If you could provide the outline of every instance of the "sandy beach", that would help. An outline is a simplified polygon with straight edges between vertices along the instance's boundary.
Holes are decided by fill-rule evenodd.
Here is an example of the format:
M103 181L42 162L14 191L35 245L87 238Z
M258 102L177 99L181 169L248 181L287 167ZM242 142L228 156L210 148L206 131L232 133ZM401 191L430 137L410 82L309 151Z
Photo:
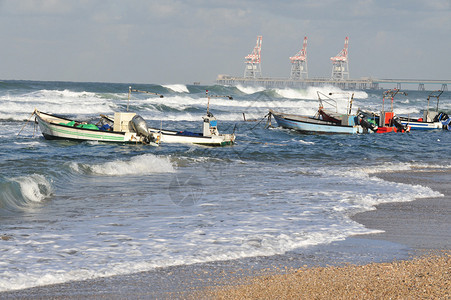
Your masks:
M405 183L426 185L445 195L444 197L423 199L405 203L391 203L379 205L376 210L354 215L353 219L369 228L380 229L383 233L351 237L345 240L305 251L301 250L278 256L263 257L162 268L149 272L95 279L0 293L2 299L138 299L169 298L268 299L287 299L374 298L405 298L446 299L450 297L450 216L451 191L449 183L450 174L449 170L435 170L431 171L403 172L378 174L377 176L386 180Z

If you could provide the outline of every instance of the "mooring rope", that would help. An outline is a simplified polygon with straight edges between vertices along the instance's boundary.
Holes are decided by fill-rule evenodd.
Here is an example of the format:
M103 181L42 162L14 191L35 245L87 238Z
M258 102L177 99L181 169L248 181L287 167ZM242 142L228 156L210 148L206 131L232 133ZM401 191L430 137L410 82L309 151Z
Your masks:
M251 130L252 130L260 124L263 120L269 116L270 116L270 113L269 113L264 116L263 117L255 126L250 129Z
M21 129L17 135L18 136L19 136L21 132L22 132L24 128L28 123L33 116L34 114L35 116L36 110L37 109L35 109L26 122L22 127Z

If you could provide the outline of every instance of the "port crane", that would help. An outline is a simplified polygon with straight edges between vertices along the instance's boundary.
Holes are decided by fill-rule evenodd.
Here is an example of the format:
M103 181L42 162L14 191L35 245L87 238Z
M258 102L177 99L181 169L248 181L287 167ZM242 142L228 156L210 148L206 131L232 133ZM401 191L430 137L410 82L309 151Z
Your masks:
M332 68L332 72L331 79L334 80L349 80L349 76L348 55L348 44L349 40L347 36L345 39L344 48L335 57L331 57L332 64L333 64Z
M257 39L256 45L251 53L245 57L245 63L246 65L244 73L244 78L258 78L262 77L261 70L261 52L262 40L262 36L258 36Z
M303 48L295 55L289 58L291 62L292 66L291 67L291 72L290 79L294 80L298 80L307 79L308 77L307 55L307 37L304 37L303 46Z

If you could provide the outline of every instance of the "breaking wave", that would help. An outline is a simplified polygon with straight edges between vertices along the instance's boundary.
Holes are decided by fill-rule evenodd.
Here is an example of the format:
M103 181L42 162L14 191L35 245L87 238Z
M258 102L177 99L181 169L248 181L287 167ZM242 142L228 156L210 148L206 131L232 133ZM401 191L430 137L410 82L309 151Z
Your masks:
M0 187L1 185L0 194L0 208L13 209L18 209L25 208L35 203L39 203L52 195L53 191L52 184L45 176L37 174L33 174L28 176L22 176L8 179L6 178L1 180Z
M294 89L290 88L282 89L274 89L277 94L285 98L292 99L318 100L318 92L328 95L331 93L336 95L332 95L333 99L339 96L338 98L349 98L354 93L354 98L363 99L368 98L368 94L363 91L344 91L338 87L330 86L325 86L323 87L310 87L303 89Z
M236 88L242 92L246 94L253 94L255 93L264 91L266 89L263 87L251 87L247 86L247 87L239 85L237 85Z
M161 85L164 87L178 93L189 93L189 91L186 85L180 84L172 84L168 85Z
M110 176L139 175L157 173L170 173L175 172L174 166L172 164L169 157L161 157L150 154L139 155L128 160L117 160L100 164L94 164L70 163L70 168L78 173L87 174Z

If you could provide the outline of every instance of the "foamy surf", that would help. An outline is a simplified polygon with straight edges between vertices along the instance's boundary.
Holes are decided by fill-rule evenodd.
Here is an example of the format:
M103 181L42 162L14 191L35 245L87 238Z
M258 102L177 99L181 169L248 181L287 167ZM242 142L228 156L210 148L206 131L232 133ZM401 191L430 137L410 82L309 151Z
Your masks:
M175 172L174 167L170 161L169 157L161 157L150 154L145 154L134 157L129 160L117 160L108 162L101 164L92 164L70 163L70 166L73 171L80 173L107 176L141 175L156 173L170 173Z
M58 90L40 90L35 92L27 93L20 95L9 95L0 97L0 120L14 120L19 121L28 120L31 114L36 108L42 111L62 115L74 115L110 113L115 110L115 104L108 99L100 99L95 93L85 92L75 92L67 90L60 91Z
M242 92L246 94L253 94L255 93L264 91L266 89L263 87L254 87L238 85L235 87Z
M166 85L161 85L164 87L178 93L189 93L189 91L186 85L180 84L170 84Z
M322 95L327 95L334 98L338 96L338 98L345 98L349 99L354 94L354 98L363 99L368 98L368 94L363 91L345 91L337 87L331 86L325 86L321 87L308 87L305 89L295 89L291 88L279 89L273 89L277 94L285 98L293 99L318 100L318 92L324 94ZM332 95L328 94L332 93Z

